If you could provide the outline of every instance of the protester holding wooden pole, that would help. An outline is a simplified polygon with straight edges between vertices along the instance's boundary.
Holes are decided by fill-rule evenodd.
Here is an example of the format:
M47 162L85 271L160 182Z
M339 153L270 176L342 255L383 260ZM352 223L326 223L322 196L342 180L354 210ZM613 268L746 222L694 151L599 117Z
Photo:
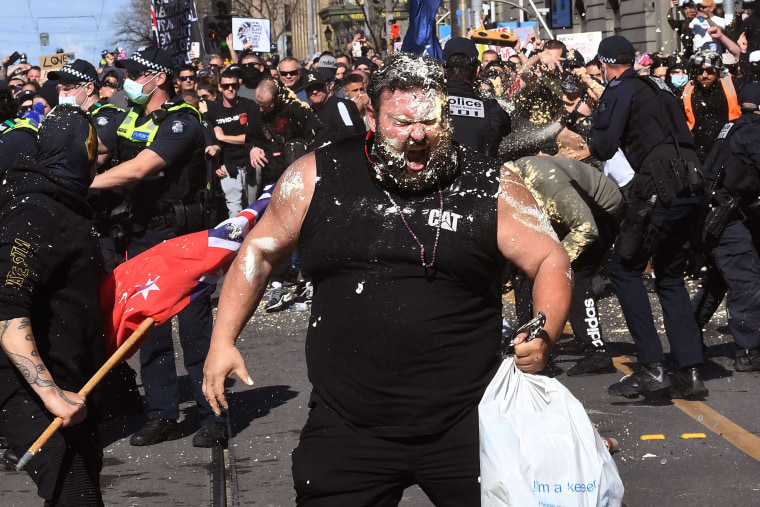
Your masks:
M16 454L21 456L56 417L60 417L63 428L52 435L43 452L33 457L27 466L28 473L37 485L39 495L50 505L102 505L99 477L102 466L102 450L94 411L78 391L105 361L105 348L98 293L103 272L102 261L84 197L92 180L97 152L97 136L90 116L75 106L57 106L40 125L36 160L24 159L8 171L0 195L0 349L0 430Z

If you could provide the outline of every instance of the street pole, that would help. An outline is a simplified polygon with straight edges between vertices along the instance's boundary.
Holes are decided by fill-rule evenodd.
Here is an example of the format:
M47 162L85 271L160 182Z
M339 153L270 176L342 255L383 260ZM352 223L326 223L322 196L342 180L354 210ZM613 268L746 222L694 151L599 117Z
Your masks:
M450 4L451 37L462 37L466 36L468 29L466 24L468 4L467 0L449 0Z

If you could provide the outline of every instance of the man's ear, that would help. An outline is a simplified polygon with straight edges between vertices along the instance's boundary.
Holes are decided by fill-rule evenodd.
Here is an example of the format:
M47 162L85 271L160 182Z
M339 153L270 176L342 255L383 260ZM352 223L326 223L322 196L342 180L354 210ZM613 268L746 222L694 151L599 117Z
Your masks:
M370 130L377 132L376 126L377 122L377 112L371 104L367 104L365 111L365 114Z

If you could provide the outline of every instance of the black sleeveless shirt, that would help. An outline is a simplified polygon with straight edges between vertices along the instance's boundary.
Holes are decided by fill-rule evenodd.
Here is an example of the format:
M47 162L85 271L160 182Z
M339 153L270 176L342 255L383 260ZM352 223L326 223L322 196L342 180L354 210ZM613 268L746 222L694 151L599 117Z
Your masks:
M501 325L500 272L504 263L496 242L497 204L500 170L498 162L457 145L460 172L443 190L443 214L437 189L417 194L391 193L411 229L425 247L425 262L431 262L439 216L443 217L434 268L424 268L420 256L420 250L394 205L374 179L365 154L363 136L354 136L316 150L317 179L313 198L303 223L299 243L300 264L313 278L315 290L306 342L306 358L315 401L335 411L358 431L386 438L430 435L446 429L476 406L496 367Z

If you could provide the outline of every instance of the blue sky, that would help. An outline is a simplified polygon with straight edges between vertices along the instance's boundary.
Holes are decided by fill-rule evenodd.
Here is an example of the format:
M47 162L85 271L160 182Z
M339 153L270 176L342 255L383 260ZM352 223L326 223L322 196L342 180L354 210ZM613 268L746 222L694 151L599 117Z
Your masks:
M106 48L113 49L117 40L111 21L115 18L116 14L129 5L129 0L0 0L0 8L2 23L0 30L0 53L3 58L16 51L27 54L30 65L39 65L39 56L55 53L57 48L75 52L77 57L89 60L97 67L101 51ZM40 47L40 35L43 31L49 34L50 44L44 47Z

